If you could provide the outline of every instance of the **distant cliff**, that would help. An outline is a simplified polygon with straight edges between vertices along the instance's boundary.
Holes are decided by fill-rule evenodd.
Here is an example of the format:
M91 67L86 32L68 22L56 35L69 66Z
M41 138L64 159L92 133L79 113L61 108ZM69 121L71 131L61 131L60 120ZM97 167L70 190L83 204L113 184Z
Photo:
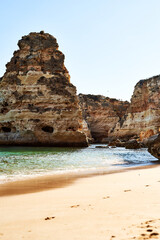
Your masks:
M70 77L68 72L64 65L64 54L58 50L58 45L56 40L52 35L42 32L38 33L30 33L29 35L25 36L18 42L19 50L15 51L11 60L6 66L7 68L5 73L0 82L0 145L35 145L68 146L87 146L86 136L83 131L84 126L84 122L82 118L82 112L79 106L79 101L76 92L76 87L70 83Z
M148 79L139 81L136 85L134 89L133 95L132 95L130 107L128 108L127 112L117 124L112 134L112 136L114 136L120 138L128 138L134 135L139 135L142 131L145 132L149 130L152 130L153 134L155 134L159 132L160 124L160 75L156 76Z
M118 121L120 121L129 105L129 102L125 101L121 101L114 99L113 99L99 95L92 95L88 94L88 95L83 94L79 94L79 98L83 114L83 117L86 121L91 132L92 137L93 137L96 142L105 142L106 139L114 129L115 126Z

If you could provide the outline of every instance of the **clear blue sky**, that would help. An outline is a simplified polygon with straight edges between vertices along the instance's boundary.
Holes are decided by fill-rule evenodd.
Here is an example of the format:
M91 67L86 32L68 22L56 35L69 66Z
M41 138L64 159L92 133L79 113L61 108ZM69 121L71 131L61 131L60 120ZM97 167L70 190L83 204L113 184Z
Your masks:
M71 81L77 88L78 93L84 93L99 94L125 100L129 100L132 94L135 84L141 79L149 78L151 76L160 74L160 0L44 0L2 0L0 6L1 13L0 16L0 77L5 73L5 65L11 58L14 50L18 49L17 44L18 40L24 35L26 35L30 32L38 32L42 30L51 34L56 37L59 44L59 48L65 55L65 64L71 75Z

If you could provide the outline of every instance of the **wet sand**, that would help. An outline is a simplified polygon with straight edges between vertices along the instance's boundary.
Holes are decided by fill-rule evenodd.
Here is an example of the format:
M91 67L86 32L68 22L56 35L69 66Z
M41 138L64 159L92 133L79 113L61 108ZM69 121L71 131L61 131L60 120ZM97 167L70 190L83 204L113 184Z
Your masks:
M154 164L150 165L134 167L125 168L121 168L113 170L109 170L103 171L105 170L97 171L83 171L75 173L72 172L70 173L63 174L47 175L36 177L14 181L7 182L2 184L0 184L0 197L3 196L7 196L14 195L31 193L45 191L51 189L59 188L64 187L73 183L77 180L81 178L86 178L95 176L112 174L134 170L143 169L154 168L158 166L155 162Z
M51 239L60 240L65 239L70 240L75 239L88 240L115 239L120 240L124 239L128 240L133 239L160 239L160 167L151 166L144 169L136 169L128 171L89 177L85 176L74 176L69 175L53 177L49 176L48 177L32 179L25 181L16 182L0 185L0 239L7 240L30 239L37 240Z

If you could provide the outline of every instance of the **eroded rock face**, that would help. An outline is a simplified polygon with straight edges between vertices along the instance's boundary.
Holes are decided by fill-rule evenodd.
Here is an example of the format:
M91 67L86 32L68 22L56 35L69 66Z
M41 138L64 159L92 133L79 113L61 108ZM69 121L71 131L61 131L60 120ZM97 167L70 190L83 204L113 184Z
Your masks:
M156 158L160 160L160 133L154 140L149 143L149 146L148 151Z
M139 137L141 142L144 141L146 140L144 139L147 139L152 136L154 135L154 131L151 129L150 129L145 132L142 131L142 133L141 131Z
M135 87L134 92L131 99L131 104L127 112L121 120L122 121L118 122L114 130L113 135L119 138L129 138L134 135L135 135L139 136L141 132L147 132L145 131L152 132L152 134L154 134L158 133L160 125L160 75L159 75L146 80L142 80L137 83Z
M81 109L79 107L79 101L76 92L76 88L70 82L70 77L68 72L64 65L64 54L58 50L58 45L56 39L52 36L43 32L38 33L30 33L29 35L25 36L18 42L19 50L14 52L14 54L11 60L6 66L7 67L6 72L1 79L0 86L0 145L29 145L74 146L87 146L86 136L83 131L83 122Z
M105 138L106 139L110 136L110 132L112 132L117 122L121 120L122 116L125 114L127 107L128 109L129 103L126 101L121 101L114 99L110 99L110 98L99 95L92 95L88 94L88 95L83 94L79 94L79 97L82 110L84 119L85 119L91 132L92 137L94 138L96 142L105 142Z

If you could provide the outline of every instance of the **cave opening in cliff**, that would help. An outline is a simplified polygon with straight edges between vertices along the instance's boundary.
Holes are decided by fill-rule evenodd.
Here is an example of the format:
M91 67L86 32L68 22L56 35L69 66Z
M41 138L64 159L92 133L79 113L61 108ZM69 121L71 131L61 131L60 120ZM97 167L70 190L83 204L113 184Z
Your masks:
M53 133L54 130L53 127L49 126L44 126L43 128L42 126L42 131L49 133Z
M2 127L2 129L1 127L2 131L8 133L6 132L11 132L11 128L7 127Z

